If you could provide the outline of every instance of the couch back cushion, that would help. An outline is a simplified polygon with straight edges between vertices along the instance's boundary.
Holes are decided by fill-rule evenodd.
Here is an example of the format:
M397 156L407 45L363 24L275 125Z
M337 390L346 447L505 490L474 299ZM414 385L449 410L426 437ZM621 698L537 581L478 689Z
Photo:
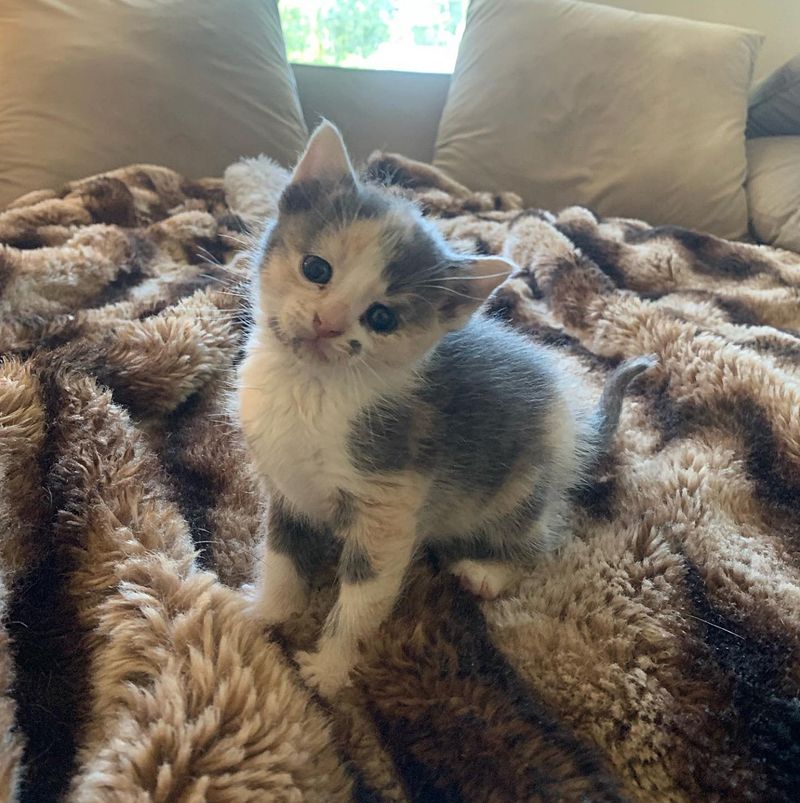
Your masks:
M67 181L134 162L161 163L191 177L218 175L239 156L265 153L288 165L303 147L307 134L285 52L276 0L4 0L0 14L0 207L29 190L58 187Z
M676 224L729 237L743 236L747 230L745 129L748 93L761 35L740 29L565 0L473 0L437 138L435 164L456 179L477 189L517 191L530 207L559 208L574 204L587 205L602 215L644 218L654 224Z
M794 0L587 0L596 3L646 13L668 15L706 22L729 25L759 31L765 38L755 66L754 77L756 81L765 77L790 58L795 55L800 47L800 4Z
M778 136L752 139L748 143L748 179L747 188L753 233L763 242L790 250L800 252L800 136Z

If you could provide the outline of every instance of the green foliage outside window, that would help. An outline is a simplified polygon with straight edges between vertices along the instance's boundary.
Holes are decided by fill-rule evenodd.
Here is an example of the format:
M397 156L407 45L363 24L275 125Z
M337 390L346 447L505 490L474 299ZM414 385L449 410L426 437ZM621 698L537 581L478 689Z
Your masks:
M389 26L394 12L393 0L336 0L332 2L314 4L318 8L310 10L308 2L294 2L290 0L282 0L279 4L289 60L313 63L345 64L351 56L366 58L373 54L381 44L390 40Z
M432 24L413 26L412 30L415 43L419 45L440 45L445 44L454 36L463 17L467 0L447 0L449 1L435 3L439 20Z
M375 67L379 69L398 69L448 71L452 69L468 0L278 0L288 57L292 62L356 67Z

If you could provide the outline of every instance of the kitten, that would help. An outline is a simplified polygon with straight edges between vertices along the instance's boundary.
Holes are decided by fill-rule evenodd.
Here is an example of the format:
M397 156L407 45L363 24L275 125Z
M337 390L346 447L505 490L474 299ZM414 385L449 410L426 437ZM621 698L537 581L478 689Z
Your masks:
M360 642L374 632L396 602L408 565L421 544L430 547L469 590L489 600L500 594L559 539L568 492L580 482L615 430L625 385L652 363L648 357L623 363L611 376L596 412L586 402L579 383L550 353L476 310L514 268L506 259L457 255L411 203L358 180L337 129L325 122L314 133L280 199L279 217L254 251L255 324L239 374L238 411L254 460L270 492L269 529L257 606L261 617L271 623L283 622L306 606L309 583L322 563L338 553L339 594L314 653L297 654L303 677L327 696L346 682Z

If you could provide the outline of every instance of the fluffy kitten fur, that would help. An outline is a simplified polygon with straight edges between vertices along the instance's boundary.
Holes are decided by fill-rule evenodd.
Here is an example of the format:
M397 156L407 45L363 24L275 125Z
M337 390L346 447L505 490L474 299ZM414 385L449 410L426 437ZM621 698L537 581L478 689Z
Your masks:
M592 409L577 379L564 371L547 351L476 311L514 267L501 258L456 255L412 204L356 179L337 129L325 122L316 130L281 198L278 219L254 253L255 324L239 374L239 413L254 459L270 493L269 530L261 584L257 592L258 614L271 623L282 622L305 607L310 583L323 563L337 558L340 589L315 653L297 654L302 674L324 694L332 694L346 681L360 642L374 632L393 607L412 557L423 543L432 549L469 590L489 599L503 592L540 553L557 543L568 492L579 483L615 430L625 385L651 363L645 358L625 363L611 376L598 409ZM374 331L369 312L377 302L397 316L393 331ZM303 275L309 254L324 259L330 275L314 261L314 281Z

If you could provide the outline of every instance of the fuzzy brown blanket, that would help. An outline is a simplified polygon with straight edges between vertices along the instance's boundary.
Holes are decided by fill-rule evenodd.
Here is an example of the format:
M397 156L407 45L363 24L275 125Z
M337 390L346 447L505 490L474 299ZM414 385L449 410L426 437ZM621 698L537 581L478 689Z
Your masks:
M248 319L240 296L247 228L272 213L283 172L263 160L236 165L223 180L188 182L166 168L135 166L24 198L0 215L0 674L0 799L98 801L680 801L797 800L800 775L800 255L627 220L600 220L581 207L554 214L521 208L515 196L469 192L429 168L394 156L374 155L368 166L372 177L416 198L455 243L484 252L505 251L521 268L492 298L489 311L556 349L600 390L605 374L624 357L655 352L661 363L627 398L614 451L574 508L574 539L552 560L542 564L511 599L479 604L427 558L419 562L397 612L367 649L350 687L329 705L304 689L290 658L293 648L311 643L332 591L321 588L308 615L280 632L263 632L246 617L238 587L252 579L263 534L263 503L225 403Z

